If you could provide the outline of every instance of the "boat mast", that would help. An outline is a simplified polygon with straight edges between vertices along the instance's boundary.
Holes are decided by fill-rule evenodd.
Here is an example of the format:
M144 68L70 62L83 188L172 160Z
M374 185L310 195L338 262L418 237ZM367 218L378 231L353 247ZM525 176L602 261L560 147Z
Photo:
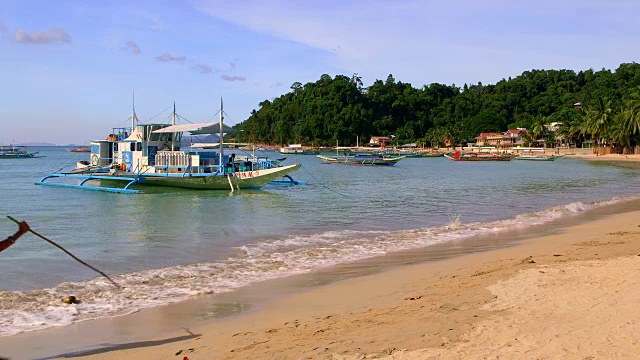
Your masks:
M174 126L175 124L176 117L175 102L173 103L173 107L172 120L171 125ZM176 133L171 133L171 151L174 151L175 149L175 143L174 141Z
M132 107L132 123L131 132L133 133L136 124L137 118L135 110L135 91L133 92Z
M223 158L223 106L223 102L221 97L221 103L219 119L219 148L220 146L219 163L222 169L224 169Z

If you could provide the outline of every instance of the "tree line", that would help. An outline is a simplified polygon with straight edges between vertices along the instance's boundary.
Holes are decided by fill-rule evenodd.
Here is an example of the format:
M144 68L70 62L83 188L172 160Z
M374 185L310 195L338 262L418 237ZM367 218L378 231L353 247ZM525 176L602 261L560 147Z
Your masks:
M325 74L316 82L292 84L291 91L275 99L262 101L258 110L253 110L249 118L236 126L244 131L238 136L243 141L282 145L292 143L322 146L335 145L337 140L341 145L355 145L357 138L367 140L372 136L391 136L397 144L416 142L426 146L442 146L448 142L455 144L471 142L482 132L499 132L517 128L527 128L532 138L545 138L551 142L554 135L579 146L584 141L614 144L628 152L640 143L640 63L623 63L614 71L603 69L597 72L591 69L577 72L570 70L536 70L526 71L514 78L503 79L495 84L485 85L481 83L460 87L435 83L418 88L396 80L390 74L385 81L377 80L369 87L365 87L357 73L350 76L338 75L333 78ZM563 124L551 137L544 125L555 122ZM574 107L577 102L583 105Z

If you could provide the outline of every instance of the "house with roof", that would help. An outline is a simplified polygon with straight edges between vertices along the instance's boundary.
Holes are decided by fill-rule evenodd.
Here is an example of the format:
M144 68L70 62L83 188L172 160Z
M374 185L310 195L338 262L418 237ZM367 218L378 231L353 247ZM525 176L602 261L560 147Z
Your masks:
M511 129L504 132L484 132L475 138L476 140L476 146L480 147L484 147L489 146L497 148L511 148L515 146L519 146L523 144L522 134L526 132L527 130L523 128L519 128L517 129Z
M375 146L384 147L389 144L391 143L392 139L388 137L384 136L372 136L369 142L370 147L371 146Z

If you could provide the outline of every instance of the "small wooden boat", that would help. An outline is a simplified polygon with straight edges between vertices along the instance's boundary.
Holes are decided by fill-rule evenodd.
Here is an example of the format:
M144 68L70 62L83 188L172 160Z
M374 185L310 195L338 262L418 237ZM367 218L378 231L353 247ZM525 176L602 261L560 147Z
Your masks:
M420 157L428 158L433 157L440 157L444 156L444 153L434 152L422 152L424 153L420 153Z
M34 152L32 153L27 151L26 147L22 146L17 146L12 145L8 146L0 146L0 159L10 159L25 158L29 158L44 157L42 156L38 156L39 152Z
M352 155L348 155L332 157L331 156L317 155L316 156L323 160L323 163L328 164L359 165L367 165L371 166L373 165L392 166L401 160L405 158L405 156L388 156L377 154L356 154Z
M542 154L524 153L514 156L514 160L520 160L539 161L554 161L558 156Z
M281 154L285 154L306 155L317 155L321 152L320 151L311 149L304 149L301 144L291 144L293 145L289 145L286 147L280 148L279 151Z
M68 152L77 153L87 153L91 152L91 150L90 146L84 145L80 145L82 146L77 146L76 148L67 150Z
M453 153L447 153L443 155L451 160L458 161L509 161L514 157L510 154L486 153L464 152L456 151Z

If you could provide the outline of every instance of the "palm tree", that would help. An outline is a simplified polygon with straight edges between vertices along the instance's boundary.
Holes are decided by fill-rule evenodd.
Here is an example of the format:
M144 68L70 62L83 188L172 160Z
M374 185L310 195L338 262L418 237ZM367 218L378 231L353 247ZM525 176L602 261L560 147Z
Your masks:
M586 132L590 133L596 141L596 143L600 143L602 136L606 134L610 127L615 116L615 113L613 109L612 101L603 97L597 99L595 106L588 110L585 125L584 123Z
M616 116L612 131L613 139L611 139L622 145L626 149L632 148L633 144L637 144L637 135L640 134L640 93L636 92L632 92L625 100L624 106Z
M639 133L640 129L640 92L632 92L629 96L625 104L625 108L624 112L626 113L628 119L627 122L628 123L627 127L630 131L633 127L633 134Z
M577 144L578 140L580 136L580 123L576 115L577 115L574 109L565 109L558 112L558 128L555 132L556 139L562 143L568 145L573 144Z
M359 89L361 89L363 85L362 79L359 75L358 77L358 73L354 73L351 78L351 83L353 83Z
M539 116L534 119L534 122L531 131L532 136L532 140L535 141L542 137L545 137L547 134L547 129L545 126L546 118L542 116Z

